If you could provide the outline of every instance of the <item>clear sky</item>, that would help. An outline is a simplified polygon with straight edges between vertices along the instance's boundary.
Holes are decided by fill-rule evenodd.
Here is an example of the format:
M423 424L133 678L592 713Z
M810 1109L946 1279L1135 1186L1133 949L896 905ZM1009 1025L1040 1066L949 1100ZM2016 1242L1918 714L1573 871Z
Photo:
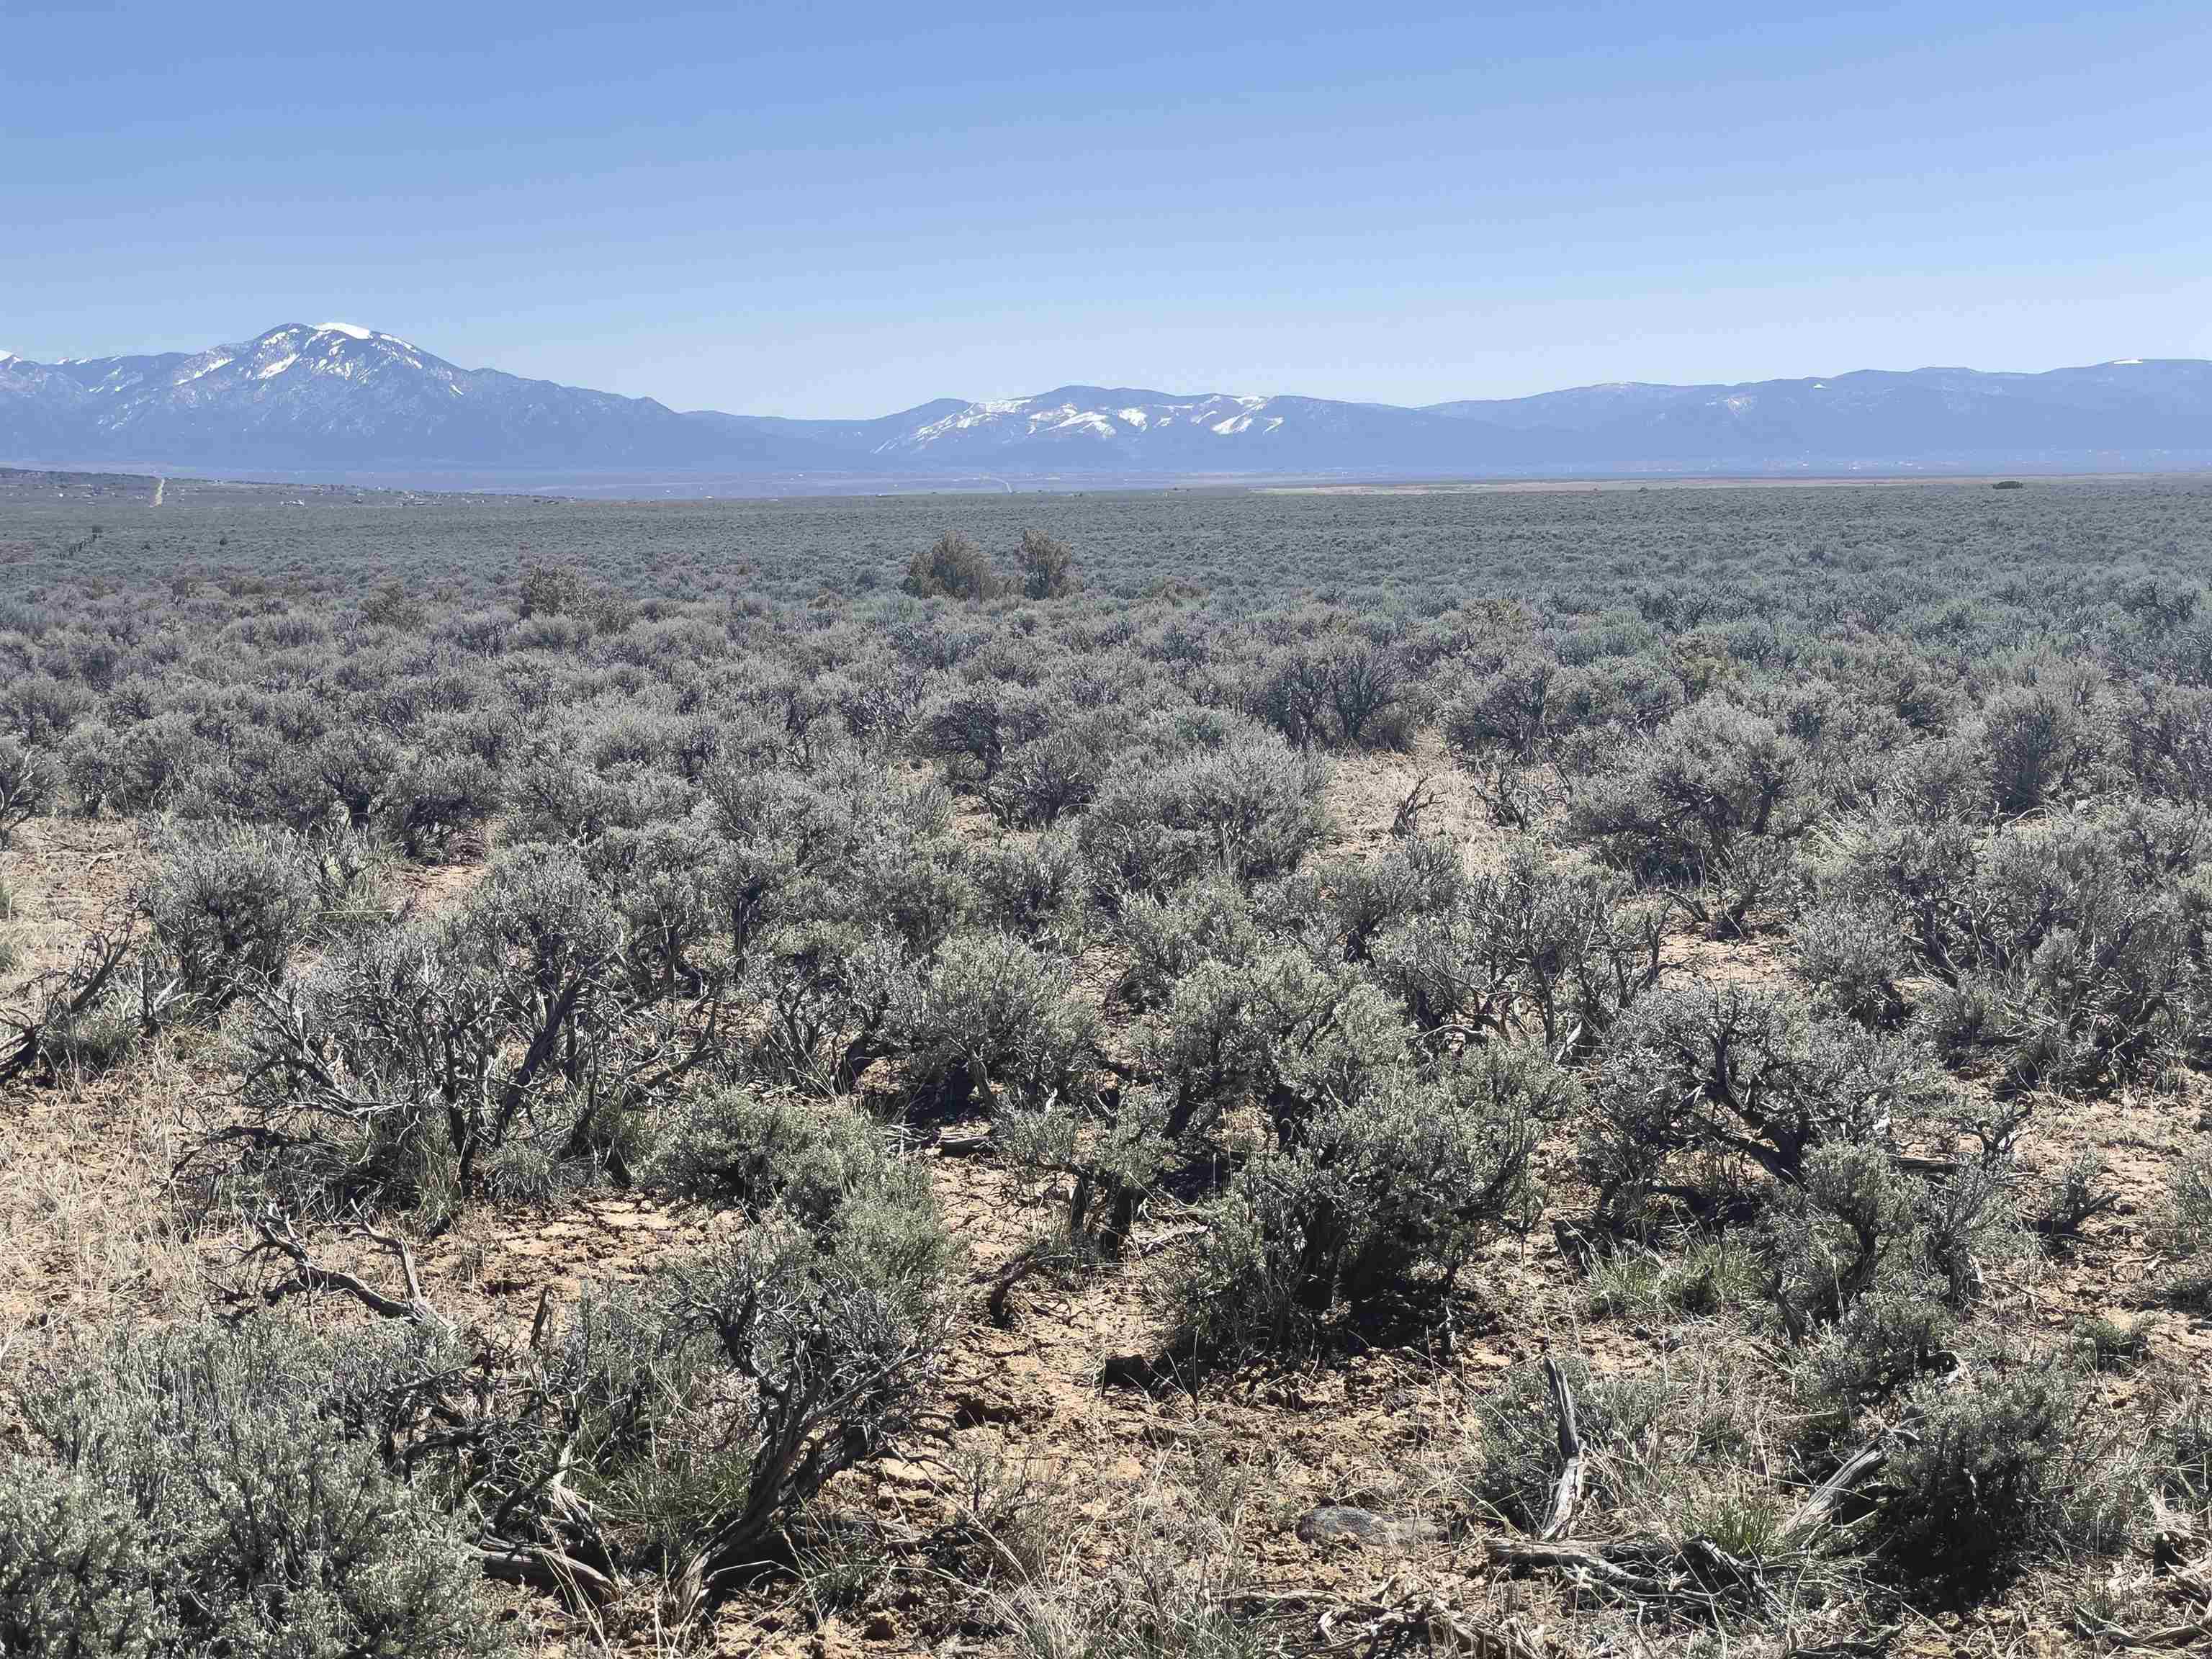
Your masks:
M1938 363L2028 369L2124 356L2212 356L2212 4L1917 4L1805 11L1784 1L1602 5L866 3L772 7L468 0L352 6L0 0L0 346L39 357L198 348L292 321L347 320L397 333L452 360L729 411L857 416L945 396L1011 396L1072 381L1425 403L1611 380L1727 380Z

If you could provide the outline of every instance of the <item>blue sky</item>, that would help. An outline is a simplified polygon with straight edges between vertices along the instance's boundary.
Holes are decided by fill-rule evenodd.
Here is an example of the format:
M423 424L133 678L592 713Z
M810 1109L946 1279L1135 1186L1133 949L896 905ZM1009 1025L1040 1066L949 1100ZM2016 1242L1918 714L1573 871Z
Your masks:
M2212 6L1911 5L1802 12L1780 5L1349 6L1343 4L684 7L659 3L107 4L0 1L0 345L34 357L199 347L287 321L350 320L402 335L453 360L730 411L861 416L944 396L1010 396L1070 381L1425 402L1611 380L1720 380L1939 363L2030 369L2122 356L2212 356Z

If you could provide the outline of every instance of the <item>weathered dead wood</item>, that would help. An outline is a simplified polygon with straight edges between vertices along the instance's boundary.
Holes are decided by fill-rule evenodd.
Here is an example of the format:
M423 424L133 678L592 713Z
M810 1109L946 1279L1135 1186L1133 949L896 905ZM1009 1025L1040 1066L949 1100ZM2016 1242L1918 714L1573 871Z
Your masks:
M253 1219L259 1243L247 1249L246 1259L265 1255L278 1255L294 1264L291 1277L264 1287L259 1294L264 1304L272 1306L292 1295L304 1293L337 1293L349 1297L378 1316L450 1331L452 1323L430 1304L422 1291L412 1250L404 1239L362 1226L361 1235L398 1258L408 1291L404 1300L384 1294L356 1275L319 1264L311 1257L289 1218L266 1211ZM228 1299L234 1302L244 1299L244 1292L234 1292Z
M1678 1543L1646 1534L1593 1545L1497 1539L1487 1545L1490 1561L1515 1571L1554 1570L1630 1600L1717 1618L1726 1603L1771 1614L1781 1604L1765 1577L1770 1568L1801 1565L1805 1557L1759 1560L1731 1555L1709 1539L1697 1536Z
M1878 1441L1861 1449L1822 1482L1784 1525L1778 1535L1779 1543L1791 1547L1802 1545L1814 1535L1842 1499L1850 1494L1861 1480L1887 1462L1887 1448Z
M1151 1239L1141 1242L1135 1247L1133 1254L1139 1259L1146 1258L1194 1239L1206 1236L1212 1228L1206 1223L1194 1223L1177 1226Z
M1432 1654L1457 1655L1462 1659L1543 1659L1546 1649L1540 1629L1531 1638L1511 1618L1501 1622L1479 1621L1449 1603L1440 1593L1409 1584L1395 1574L1369 1602L1324 1611L1316 1620L1317 1652L1374 1655L1400 1651L1413 1644ZM1313 1598L1303 1596L1279 1599L1291 1606Z
M1421 818L1437 801L1437 793L1427 775L1418 780L1396 807L1390 831L1393 838L1407 838L1419 835Z
M526 1586L595 1605L605 1604L619 1594L621 1585L612 1578L574 1558L540 1547L519 1545L489 1535L474 1547L482 1570L488 1577Z
M2074 1626L2084 1636L2123 1648L2137 1649L2182 1648L2212 1637L2212 1618L2203 1618L2143 1631L2133 1631L2112 1624L2085 1612L2076 1612Z
M15 1028L15 1039L0 1056L0 1084L37 1070L47 1062L46 1043L53 1032L87 1012L110 986L129 954L132 941L127 931L115 933L94 933L88 941L82 963L70 974L49 975L39 987L44 1002L39 1015L27 1019L9 1017L5 1023Z
M1518 1570L1552 1569L1582 1574L1623 1594L1644 1600L1664 1599L1670 1589L1663 1581L1632 1571L1610 1559L1597 1547L1563 1542L1550 1543L1495 1538L1487 1544L1488 1557L1493 1564Z
M1545 1541L1558 1541L1567 1537L1582 1498L1584 1472L1584 1448L1577 1429L1575 1401L1560 1368L1552 1357L1546 1355L1542 1364L1558 1419L1558 1442L1562 1461L1548 1519L1537 1535Z

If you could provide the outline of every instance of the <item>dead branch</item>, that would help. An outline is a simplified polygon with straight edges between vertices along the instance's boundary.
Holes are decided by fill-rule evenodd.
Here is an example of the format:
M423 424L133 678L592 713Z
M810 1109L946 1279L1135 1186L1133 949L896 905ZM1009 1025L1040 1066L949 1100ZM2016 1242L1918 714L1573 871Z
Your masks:
M2138 1632L2117 1626L2081 1610L2075 1615L2075 1627L2085 1636L2124 1648L2143 1649L2187 1647L2212 1635L2212 1617Z
M403 1239L362 1227L362 1235L398 1258L408 1291L405 1300L387 1296L356 1275L319 1264L312 1259L289 1218L266 1210L253 1219L259 1242L247 1249L245 1259L273 1255L289 1261L295 1270L290 1277L265 1287L259 1292L264 1304L272 1306L293 1294L337 1293L350 1297L380 1316L450 1331L453 1326L424 1297L411 1249ZM240 1292L228 1298L234 1302L243 1298Z
M1781 1604L1765 1577L1769 1568L1802 1565L1802 1553L1762 1559L1736 1558L1701 1535L1678 1544L1652 1534L1640 1534L1596 1545L1498 1539L1487 1545L1490 1561L1516 1571L1553 1570L1637 1602L1682 1610L1711 1620L1719 1618L1723 1604L1749 1607L1771 1614Z
M1549 1519L1537 1536L1547 1542L1566 1538L1582 1498L1584 1468L1584 1448L1577 1430L1575 1401L1559 1364L1547 1354L1541 1362L1559 1419L1558 1439L1562 1462Z
M1801 1546L1814 1536L1839 1502L1853 1490L1860 1480L1881 1468L1887 1462L1887 1449L1879 1440L1861 1449L1822 1482L1782 1527L1778 1540L1786 1546Z
M1489 1559L1494 1564L1518 1570L1553 1569L1586 1577L1622 1594L1640 1600L1664 1600L1669 1586L1657 1579L1635 1573L1611 1560L1599 1547L1565 1543L1533 1543L1517 1540L1495 1539L1487 1545Z
M1134 1252L1139 1259L1146 1258L1195 1238L1205 1236L1212 1230L1208 1224L1194 1223L1179 1226L1139 1244Z
M131 940L127 931L112 934L97 932L88 939L82 962L70 972L49 976L39 988L43 1004L37 1016L26 1019L9 1017L5 1022L15 1029L15 1039L0 1056L0 1084L51 1064L46 1045L55 1031L86 1012L106 991L129 954Z
M1437 793L1426 775L1418 780L1397 805L1389 833L1395 838L1405 838L1418 835L1422 817L1437 801Z
M1410 1585L1401 1590L1401 1579L1395 1576L1367 1603L1324 1611L1316 1620L1317 1651L1327 1653L1358 1652L1370 1656L1396 1651L1412 1644L1432 1653L1460 1656L1460 1659L1540 1659L1545 1651L1540 1630L1533 1640L1511 1620L1495 1624L1477 1622L1437 1592ZM1308 1593L1267 1599L1276 1606L1310 1604L1316 1596Z
M519 1545L489 1534L475 1547L482 1570L487 1577L563 1595L572 1601L599 1605L612 1600L622 1589L617 1581L574 1558L540 1547Z

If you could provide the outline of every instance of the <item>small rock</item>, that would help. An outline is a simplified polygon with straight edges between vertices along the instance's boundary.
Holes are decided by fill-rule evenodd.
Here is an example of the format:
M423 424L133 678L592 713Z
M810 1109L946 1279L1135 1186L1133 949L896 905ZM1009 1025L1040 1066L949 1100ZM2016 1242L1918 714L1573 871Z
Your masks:
M1414 1518L1388 1516L1353 1506L1324 1505L1306 1512L1296 1523L1296 1537L1310 1545L1348 1540L1356 1546L1409 1549L1440 1538L1442 1531L1432 1523Z
M869 1642L888 1642L894 1639L896 1632L893 1622L885 1615L878 1613L869 1619L863 1630L863 1639Z

